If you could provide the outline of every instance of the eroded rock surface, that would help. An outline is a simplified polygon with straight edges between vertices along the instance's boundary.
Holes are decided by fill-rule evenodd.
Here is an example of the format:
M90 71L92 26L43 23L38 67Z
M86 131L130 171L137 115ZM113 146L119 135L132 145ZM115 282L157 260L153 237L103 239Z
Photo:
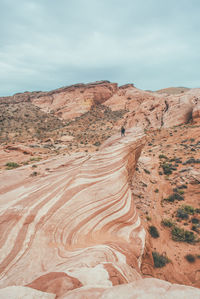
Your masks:
M187 184L184 191L184 203L198 208L199 180L199 164L198 152L200 143L198 127L200 89L187 89L183 88L156 92L142 91L129 84L120 87L107 81L103 81L90 84L79 84L50 92L26 93L9 98L0 98L0 102L13 125L10 138L14 137L15 124L18 120L18 109L26 123L26 135L18 129L23 142L30 135L30 141L16 144L10 142L6 144L8 137L8 119L0 118L3 123L4 134L2 139L5 143L0 149L0 246L0 298L55 298L94 298L200 298L200 291L190 286L199 288L199 243L189 244L174 242L171 237L170 229L163 227L162 220L168 218L178 222L179 227L192 229L192 216L199 220L199 214L190 215L188 222L176 218L177 209L182 206L182 202L169 203L165 199L176 189ZM163 268L154 269L152 256L153 249L170 257L170 262ZM155 225L160 233L160 238L152 240L149 235L148 228L150 224ZM161 165L171 163L173 168L171 176L165 176ZM196 263L188 264L184 257L188 252L196 255ZM7 161L19 162L18 169L6 170ZM126 126L126 136L121 138L119 130L122 124ZM40 121L31 133L31 123L39 117ZM31 122L27 122L27 109L32 109ZM199 233L197 224L194 233L197 238ZM177 285L183 283L189 286ZM153 276L160 279L148 278ZM92 143L92 148L87 145Z
M100 152L90 157L84 154L72 157L65 157L63 164L57 164L58 168L48 175L36 177L34 181L25 177L26 167L9 172L6 178L1 178L1 241L1 261L0 270L1 274L0 287L15 285L24 285L35 286L34 281L40 281L50 272L64 272L71 277L75 278L84 285L112 286L113 272L118 281L127 283L141 278L140 271L141 258L145 244L145 232L136 211L129 186L129 178L135 167L145 141L143 132L128 132L126 138L122 139L118 136L114 136L104 144ZM55 169L56 160L51 162Z

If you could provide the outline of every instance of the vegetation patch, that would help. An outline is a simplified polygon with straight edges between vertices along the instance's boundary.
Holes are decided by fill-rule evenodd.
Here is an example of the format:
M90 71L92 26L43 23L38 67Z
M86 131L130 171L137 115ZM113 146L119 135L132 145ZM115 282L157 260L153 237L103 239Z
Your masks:
M173 158L168 161L173 162L180 164L182 163L182 160L179 158L175 158L177 157Z
M180 242L193 243L197 242L196 237L193 232L185 230L177 226L174 226L171 232L172 236L172 240Z
M194 224L198 224L200 222L198 218L194 217L191 219L191 222Z
M188 159L186 162L182 163L185 165L186 164L199 164L200 163L200 159L197 159L192 158Z
M163 154L161 154L160 156L159 154L159 159L164 159L168 160L168 157Z
M183 205L181 208L187 213L191 215L193 215L195 213L196 209L193 207L189 205Z
M175 192L167 198L163 199L166 201L170 202L174 202L176 200L180 201L184 200L184 197L178 193L176 192Z
M43 158L39 157L34 157L29 159L31 160L29 161L39 161Z
M195 256L191 254L187 254L185 257L186 260L190 263L194 263L196 261L196 257Z
M169 175L172 174L173 170L175 170L172 164L170 163L165 163L167 162L163 163L162 162L161 166L165 175Z
M144 169L145 173L150 174L150 171L146 169Z
M166 256L158 253L158 252L155 251L153 252L152 253L154 263L154 267L158 268L162 268L163 267L168 263L170 262L169 258Z
M16 168L20 167L20 165L18 163L14 162L7 162L5 165L7 170L15 169Z
M152 225L153 226L149 226L149 231L150 235L154 238L159 238L160 235L156 227Z
M186 212L184 208L180 208L177 210L176 217L186 220L190 217L189 216L187 212Z
M166 227L169 227L170 228L174 226L174 222L170 219L163 219L161 222L162 225Z
M185 194L184 193L184 190L183 190L179 188L174 188L173 191L180 194L181 195Z

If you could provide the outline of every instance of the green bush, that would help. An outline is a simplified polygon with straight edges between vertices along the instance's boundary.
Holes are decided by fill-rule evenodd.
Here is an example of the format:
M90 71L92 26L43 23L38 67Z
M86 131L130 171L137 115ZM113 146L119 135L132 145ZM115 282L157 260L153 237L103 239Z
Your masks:
M193 232L185 230L177 226L174 226L171 232L172 236L172 240L181 242L194 243L196 240L196 238Z
M181 184L183 185L178 186L178 189L187 189L188 188L186 184Z
M184 211L191 215L193 215L195 212L195 208L194 208L191 206L187 205L183 205L182 208L182 209L186 210Z
M198 224L199 223L199 219L194 217L191 219L191 222L194 224Z
M168 227L173 227L174 224L172 220L168 219L163 219L161 222L162 225Z
M183 219L188 219L189 218L188 214L184 209L180 208L177 210L176 217Z
M193 224L191 229L196 232L198 233L199 232L197 224Z
M8 167L5 169L9 170L14 169L20 167L20 165L14 162L8 162L4 165Z
M150 171L146 169L144 169L145 173L150 174Z
M186 260L191 263L194 263L196 259L194 255L190 254L187 254L185 257Z
M29 159L31 160L29 161L39 161L43 158L39 157L34 157Z
M164 174L167 175L172 174L172 164L170 163L164 163L162 164L161 165L161 166L163 169Z
M157 268L161 268L165 266L166 264L170 262L170 259L169 261L168 257L165 256L158 253L159 252L154 251L153 253L152 251L152 254L154 262L154 266Z
M159 157L159 159L168 159L167 156L163 155L165 154L160 154Z
M173 191L181 195L183 195L185 192L179 188L174 188Z
M160 235L156 227L152 225L153 226L149 226L149 231L150 235L154 238L158 238Z
M170 202L174 202L176 200L180 201L184 200L184 197L180 195L181 194L174 192L176 193L174 193L167 198L163 199L166 201Z

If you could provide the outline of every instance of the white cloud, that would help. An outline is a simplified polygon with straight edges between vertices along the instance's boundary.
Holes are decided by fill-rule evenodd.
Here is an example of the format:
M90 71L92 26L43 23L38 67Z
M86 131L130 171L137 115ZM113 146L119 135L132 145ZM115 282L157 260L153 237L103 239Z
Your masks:
M0 26L1 30L0 41L0 95L5 95L29 89L34 90L54 89L60 86L81 82L87 82L106 79L123 84L127 82L134 82L139 88L150 89L157 89L171 85L185 85L189 87L197 87L198 81L200 54L200 41L198 36L200 24L199 16L200 10L200 2L196 0L189 1L185 0L170 1L150 0L76 0L72 1L64 0L57 2L50 0L36 0L28 1L2 0L0 7Z

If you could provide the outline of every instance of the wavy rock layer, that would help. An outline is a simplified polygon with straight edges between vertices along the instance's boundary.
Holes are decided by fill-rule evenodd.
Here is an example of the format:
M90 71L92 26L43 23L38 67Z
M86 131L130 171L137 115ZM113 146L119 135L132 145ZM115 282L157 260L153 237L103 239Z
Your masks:
M41 171L40 177L30 178L29 166L8 172L1 177L0 200L1 205L0 216L0 246L0 286L1 298L20 298L12 285L23 286L19 290L20 297L37 298L54 298L53 294L48 297L45 293L54 294L59 298L146 298L152 298L165 296L171 296L170 298L184 298L182 294L200 299L200 293L198 289L177 285L173 286L169 283L155 279L143 280L140 271L141 259L145 245L145 232L135 208L130 186L131 179L138 159L145 142L145 136L137 129L127 132L126 137L113 136L104 144L99 152L91 156L83 154L57 158L37 164ZM47 165L50 172L45 172ZM44 292L44 296L41 295L40 291Z
M144 136L140 133L129 133L125 139L114 137L107 142L99 153L91 157L82 155L66 158L63 164L50 174L33 180L25 177L26 167L7 173L7 177L1 178L1 215L0 219L1 227L1 261L0 268L1 276L0 287L12 285L25 285L45 274L55 272L65 272L68 276L76 278L83 285L92 284L96 285L111 286L120 282L129 282L140 278L139 270L140 260L144 247L145 233L135 209L128 182L128 178L135 166L144 143ZM51 166L57 167L54 160Z

